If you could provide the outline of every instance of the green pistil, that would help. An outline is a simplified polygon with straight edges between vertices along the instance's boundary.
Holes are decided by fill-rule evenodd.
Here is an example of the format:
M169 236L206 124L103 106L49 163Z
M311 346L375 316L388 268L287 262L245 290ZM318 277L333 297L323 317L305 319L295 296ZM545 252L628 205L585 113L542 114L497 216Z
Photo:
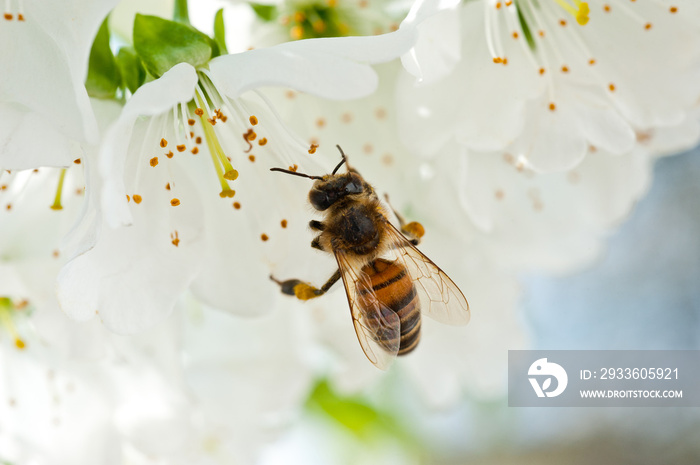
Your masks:
M221 197L232 197L235 193L228 184L228 180L232 181L238 178L238 171L234 169L224 152L219 142L211 122L212 118L204 112L199 116L204 132L206 142L220 183L222 188ZM206 107L202 99L199 94L196 94L197 103L202 112Z
M19 336L19 334L14 324L13 315L16 309L14 304L11 299L4 297L0 298L0 326L8 331L13 338L15 345L18 349L24 349L26 345L24 341Z
M54 210L62 210L63 208L61 204L61 199L63 187L65 176L67 169L63 168L60 173L59 178L57 189L53 205L50 208Z

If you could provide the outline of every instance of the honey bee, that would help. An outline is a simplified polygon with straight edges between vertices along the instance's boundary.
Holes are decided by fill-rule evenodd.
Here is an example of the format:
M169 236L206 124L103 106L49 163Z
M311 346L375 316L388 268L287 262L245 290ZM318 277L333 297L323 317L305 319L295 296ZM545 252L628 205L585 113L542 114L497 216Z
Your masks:
M315 210L326 213L324 221L312 220L309 224L311 229L320 233L311 243L312 248L333 253L339 268L320 289L297 279L280 281L270 276L281 288L283 293L305 301L323 295L342 277L357 337L366 357L379 369L386 369L398 355L404 355L415 349L420 339L421 313L445 324L460 325L468 323L470 314L468 302L456 284L437 266L416 247L424 233L422 225L416 222L406 223L398 213L393 211L400 224L400 231L388 220L388 214L371 185L366 182L356 170L347 165L347 157L338 145L342 158L330 175L314 176L280 168L270 170L315 180L308 197ZM348 173L336 174L345 162Z

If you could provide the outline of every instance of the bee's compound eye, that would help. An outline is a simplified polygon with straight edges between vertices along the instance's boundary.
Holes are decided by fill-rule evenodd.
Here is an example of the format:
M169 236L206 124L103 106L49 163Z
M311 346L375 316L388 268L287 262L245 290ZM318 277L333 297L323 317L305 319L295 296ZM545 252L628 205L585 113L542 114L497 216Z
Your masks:
M360 194L363 190L363 183L361 178L353 173L352 173L349 178L348 182L345 185L344 190L346 194Z
M332 201L329 197L327 192L314 188L309 192L309 200L312 205L316 210L323 211L330 207Z

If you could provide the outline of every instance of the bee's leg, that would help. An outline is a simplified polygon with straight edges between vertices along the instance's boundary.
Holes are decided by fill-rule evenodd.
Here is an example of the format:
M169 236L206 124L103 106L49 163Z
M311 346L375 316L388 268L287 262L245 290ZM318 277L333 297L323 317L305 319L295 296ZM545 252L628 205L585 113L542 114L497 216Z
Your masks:
M311 243L311 247L322 251L326 251L320 243L320 237L322 236L317 236L317 237L313 239Z
M270 275L270 279L280 285L281 289L284 294L296 296L299 300L308 300L325 294L341 277L340 270L337 270L320 289L314 287L297 279L293 279L284 281L279 281Z
M324 231L325 229L325 225L321 222L316 220L312 220L309 222L309 226L312 230L319 231Z
M422 237L425 233L425 230L421 223L417 222L412 222L406 223L406 222L402 215L397 212L390 203L388 194L385 194L385 199L394 214L398 219L401 231L410 241L414 245L418 245L420 242Z

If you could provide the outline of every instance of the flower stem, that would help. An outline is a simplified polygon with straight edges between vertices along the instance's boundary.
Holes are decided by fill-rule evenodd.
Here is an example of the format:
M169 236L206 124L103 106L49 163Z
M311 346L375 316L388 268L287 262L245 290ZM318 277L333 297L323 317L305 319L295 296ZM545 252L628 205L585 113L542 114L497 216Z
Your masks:
M59 178L57 189L53 205L50 208L54 210L62 210L61 199L63 187L65 176L67 169L63 168L60 173Z
M174 4L174 8L173 19L178 22L189 25L191 24L189 19L188 6L187 0L175 0Z

